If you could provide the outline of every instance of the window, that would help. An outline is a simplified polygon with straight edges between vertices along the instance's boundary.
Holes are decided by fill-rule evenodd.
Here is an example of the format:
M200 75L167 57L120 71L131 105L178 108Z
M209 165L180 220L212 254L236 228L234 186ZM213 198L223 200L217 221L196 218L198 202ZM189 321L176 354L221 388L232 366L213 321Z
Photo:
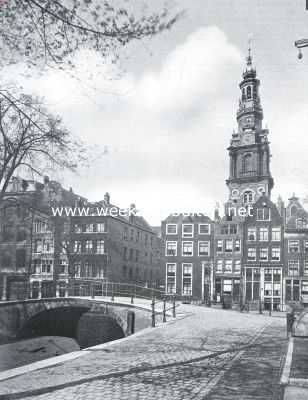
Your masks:
M146 232L145 237L145 245L148 245L148 235Z
M242 159L242 172L244 173L251 172L252 170L252 155L250 154L245 154ZM244 195L244 197L247 192L249 199L247 198L248 201L243 200L245 201L243 202L252 202L252 192L250 191L246 191ZM251 198L250 196L251 194Z
M182 295L192 296L192 264L183 263L182 266Z
M202 234L210 234L210 224L199 224L198 226L200 236Z
M308 242L306 239L304 242L304 252L307 253L308 253Z
M272 282L265 282L264 285L264 295L267 296L272 296Z
M167 241L166 244L166 256L176 256L177 254L177 242L175 241Z
M194 228L193 224L183 224L182 227L182 237L189 238L193 237L194 229Z
M304 274L307 275L308 275L308 260L304 260Z
M96 253L99 254L104 254L105 250L104 249L104 240L97 240L96 247Z
M133 259L133 251L132 247L129 251L129 260L132 261Z
M217 240L217 252L222 252L223 250L223 240Z
M241 250L241 243L240 239L236 239L235 242L235 252L240 252Z
M208 241L199 241L198 244L198 255L201 256L209 256L210 254L210 242Z
M308 294L308 281L302 281L302 295L303 295L307 296Z
M66 274L67 272L67 268L68 264L67 260L60 260L59 274Z
M225 266L224 271L227 273L232 273L232 260L227 259L226 261L225 259Z
M166 234L172 235L176 235L177 233L177 224L166 224Z
M52 253L54 251L53 246L53 239L51 238L45 238L43 241L43 250L41 250L45 253Z
M139 252L140 254L139 250L136 249L135 252L135 262L138 262L139 258Z
M239 274L241 273L241 260L235 260L235 262L234 273Z
M280 261L280 248L278 247L276 248L272 248L272 260L275 261Z
M251 99L252 95L251 86L248 86L247 89L247 99Z
M140 239L140 231L136 231L136 242L138 243Z
M53 273L52 272L52 265L53 261L50 259L42 259L42 273L49 274Z
M77 279L78 278L80 277L81 263L79 262L75 262L74 265L74 275Z
M249 261L255 261L256 259L256 248L248 248L248 257L247 257Z
M38 240L35 240L34 250L37 254L38 253L42 252L42 241L41 239L36 239Z
M93 241L91 240L86 240L85 243L85 252L88 253L92 253L93 247Z
M74 253L80 253L81 251L81 242L79 241L74 241Z
M289 240L288 243L288 249L289 253L299 253L299 241L297 240Z
M306 219L302 218L300 218L296 220L296 227L302 229L306 229L308 228L308 224Z
M34 233L46 233L47 229L47 223L42 221L36 221L34 224Z
M135 234L134 229L130 229L130 241L133 241L134 239L134 232Z
M85 228L85 232L88 233L93 233L94 231L94 224L90 223L92 224L86 224Z
M232 292L232 280L228 279L224 279L223 284L223 293L226 294L231 294Z
M299 260L289 260L288 263L288 275L291 276L299 276Z
M22 248L16 250L16 268L19 269L25 268L26 260L26 250Z
M251 191L246 191L245 193L244 191L243 199L244 203L252 203L253 201L253 192ZM244 172L249 172L245 170L244 170Z
M260 261L267 261L268 259L268 248L260 248Z
M299 301L300 296L299 295L299 280L295 279L287 279L286 282L286 290L285 297L286 301Z
M269 221L270 219L270 209L267 207L263 207L265 208L258 208L257 211L257 220L262 221Z
M77 224L75 224L74 227L74 232L77 233L82 233L82 229L81 225Z
M230 234L237 234L237 225L233 224L231 224L229 225L230 229Z
M248 228L248 241L256 241L256 229L255 227L252 227Z
M272 230L272 241L280 241L281 239L281 228L279 227L273 227Z
M123 236L124 240L128 240L128 227L124 227L124 229Z
M229 232L228 225L222 225L220 230L221 234L226 235L228 235Z
M223 261L224 260L220 259L218 260L217 261L216 268L216 272L218 273L222 273L223 269Z
M193 256L193 242L182 242L182 255L185 256Z
M172 264L168 263L170 264L166 264L166 289L167 293L171 294L175 294L176 292L176 264Z
M259 240L262 241L268 241L269 237L268 236L268 228L266 227L260 227L259 230Z
M105 224L103 223L97 223L96 226L96 231L102 233L100 232L105 232Z
M225 252L229 253L233 251L233 241L228 239L228 240L225 241Z

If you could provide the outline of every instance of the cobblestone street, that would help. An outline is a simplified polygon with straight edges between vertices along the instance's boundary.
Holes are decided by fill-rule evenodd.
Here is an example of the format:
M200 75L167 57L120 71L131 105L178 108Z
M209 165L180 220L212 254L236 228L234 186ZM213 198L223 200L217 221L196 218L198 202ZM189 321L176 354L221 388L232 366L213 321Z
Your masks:
M181 306L182 317L167 324L104 347L89 349L83 357L50 367L30 372L20 376L0 382L0 399L33 399L40 400L55 399L59 400L104 399L209 399L213 400L228 399L279 399L279 379L287 344L284 318L253 314L242 314L235 311L218 310L187 305Z

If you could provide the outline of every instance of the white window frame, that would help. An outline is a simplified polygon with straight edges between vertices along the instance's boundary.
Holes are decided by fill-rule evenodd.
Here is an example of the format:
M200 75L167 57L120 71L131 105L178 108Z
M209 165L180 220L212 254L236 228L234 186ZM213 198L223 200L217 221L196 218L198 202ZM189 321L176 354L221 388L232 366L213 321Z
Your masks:
M303 274L305 275L308 275L308 260L306 259L305 258L304 263L303 268L304 266L303 270Z
M216 251L217 253L221 253L223 252L224 240L222 239L218 239L216 243ZM218 243L221 242L221 250L218 250Z
M301 274L299 273L300 265L299 260L288 260L288 276L293 276L297 277ZM296 268L297 273L295 275L294 273L290 274L290 264L292 263L296 263L297 265L297 270ZM293 270L294 272L294 267Z
M217 259L216 262L216 273L223 273L224 264L224 260L222 259ZM217 268L219 264L220 266L221 264L221 269L219 269Z
M268 242L269 240L269 231L268 227L259 227L259 241L262 242ZM262 233L262 238L261 235L261 231ZM266 237L266 239L263 238ZM263 234L266 233L265 235Z
M98 241L97 239L96 246L96 254L105 254L105 241L101 239L99 239ZM98 251L99 247L101 250L101 248L104 250L102 251ZM100 244L100 246L97 245ZM102 246L101 245L102 242Z
M177 264L175 263L166 263L166 293L169 294L176 294L176 287L177 271ZM168 289L168 266L171 265L175 267L174 280L174 290L173 292L169 292Z
M241 251L241 239L235 239L234 244L234 250L236 253L240 253ZM236 244L239 243L239 245L238 250Z
M166 225L166 235L177 235L178 233L178 224L173 223L169 223L167 224ZM168 228L171 226L175 226L176 227L175 232L176 233L172 233L168 232Z
M257 239L257 231L256 227L249 227L247 231L247 241L251 242L255 242ZM250 236L252 236L253 234L254 238L255 239L251 239Z
M251 247L247 248L247 260L248 262L252 262L256 261L256 248L254 247ZM249 258L249 250L253 250L254 254L254 258Z
M182 256L185 257L192 257L194 253L194 242L192 241L182 241ZM185 243L189 243L191 244L192 252L191 254L184 254L183 249L184 249L184 245Z
M240 259L238 259L234 261L234 273L239 274L241 273L241 264L242 264ZM239 269L238 267L239 265Z
M198 256L205 257L211 256L210 255L210 241L198 241ZM200 243L207 243L208 250L208 254L204 255L206 254L200 254Z
M207 223L202 223L198 224L198 234L201 235L207 235L211 234L211 224ZM208 228L208 233L203 233L200 231L200 227L203 226L207 226Z
M232 259L225 259L224 268L224 273L231 274L232 272L233 262L232 264ZM231 266L231 267L228 271L227 269L227 265Z
M165 256L171 257L173 256L177 256L177 241L166 241L165 254ZM167 252L168 248L168 244L171 243L175 243L175 254L168 254Z
M191 263L182 263L182 279L181 292L183 296L192 296L192 292L193 272L193 264ZM190 285L191 291L190 289L190 294L184 294L183 286L184 272L184 265L186 266L190 266L191 270L190 279Z
M185 238L193 238L194 236L194 224L182 224L182 237ZM184 227L186 227L187 226L191 226L192 228L191 232L187 233L184 233Z
M233 252L233 240L231 239L226 239L225 241L225 245L224 252L229 254ZM228 246L227 248L227 244L231 244L231 248Z
M266 247L267 248L263 247L261 248L260 249L259 256L260 262L268 261L268 250L270 250ZM264 254L266 254L266 258L261 258L262 251L264 251Z
M300 252L300 241L295 239L289 239L288 242L288 253L295 254L299 254ZM297 249L299 250L295 251L290 251L290 248L295 248L295 246L293 247L294 246L290 246L291 241L292 242L297 242Z
M257 218L255 219L258 221L271 221L271 209L267 207L263 207L261 208L257 208L256 213ZM268 210L269 214L269 215L268 219L265 219L264 216L264 210ZM263 211L263 218L260 219L258 215L261 210Z
M271 252L271 260L274 261L280 261L281 259L281 248L279 247L272 247ZM277 259L273 257L273 254L276 249L276 251L279 250L279 258Z
M272 227L272 241L279 241L277 242L281 241L281 227ZM278 232L279 234L279 239L275 239L274 236L274 231L276 235Z

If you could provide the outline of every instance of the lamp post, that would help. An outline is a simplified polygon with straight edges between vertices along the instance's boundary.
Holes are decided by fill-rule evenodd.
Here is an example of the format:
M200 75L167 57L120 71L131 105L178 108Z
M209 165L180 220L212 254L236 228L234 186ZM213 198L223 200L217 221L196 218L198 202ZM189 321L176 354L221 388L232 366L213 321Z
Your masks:
M303 55L301 49L305 47L308 47L308 39L302 39L295 41L295 47L299 50L298 57L300 59L304 58L303 57Z

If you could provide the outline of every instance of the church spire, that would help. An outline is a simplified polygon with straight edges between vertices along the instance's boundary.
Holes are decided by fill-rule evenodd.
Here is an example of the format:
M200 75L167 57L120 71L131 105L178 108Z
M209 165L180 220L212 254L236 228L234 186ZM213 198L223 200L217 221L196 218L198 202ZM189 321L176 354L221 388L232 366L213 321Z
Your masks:
M248 55L246 59L247 61L247 69L251 71L252 69L252 50L251 46L252 42L251 36L248 41Z

